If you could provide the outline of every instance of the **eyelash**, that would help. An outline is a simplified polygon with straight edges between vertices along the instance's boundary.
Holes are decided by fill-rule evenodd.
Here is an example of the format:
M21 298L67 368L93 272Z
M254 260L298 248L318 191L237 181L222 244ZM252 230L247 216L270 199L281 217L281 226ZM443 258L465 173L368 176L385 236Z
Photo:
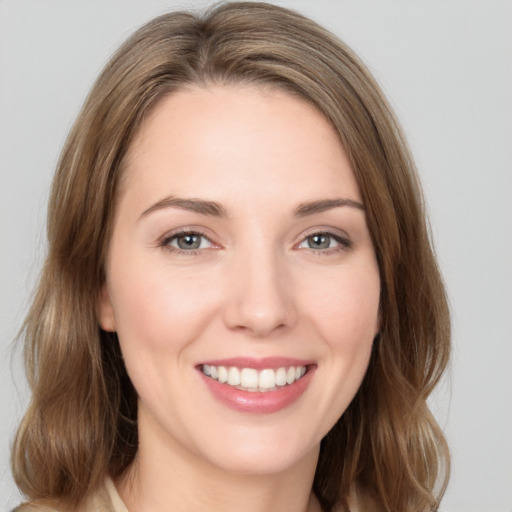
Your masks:
M177 247L170 245L173 241L177 240L181 237L190 236L196 236L207 241L214 246L213 242L202 232L198 230L190 230L184 229L177 232L164 236L159 242L159 246L162 247L168 251L174 253L186 255L198 255L205 248L189 249L181 249Z
M315 254L319 256L329 254L336 253L340 251L346 251L351 249L353 245L351 241L348 237L344 237L336 233L328 231L313 231L306 234L298 245L303 245L301 244L307 243L308 239L321 236L329 238L332 242L333 239L338 245L334 247L328 247L324 249L319 249L311 247L304 247Z
M335 241L338 245L334 247L328 247L324 249L318 249L311 247L303 247L318 255L331 254L340 251L350 250L352 247L352 243L349 239L329 231L313 231L306 234L295 247L299 247L310 239L316 236L323 236ZM182 249L171 245L172 242L186 236L196 236L207 241L214 246L214 244L207 235L198 230L188 230L184 229L177 232L165 236L159 241L158 245L164 248L170 252L175 253L194 256L199 254L205 248L189 249Z

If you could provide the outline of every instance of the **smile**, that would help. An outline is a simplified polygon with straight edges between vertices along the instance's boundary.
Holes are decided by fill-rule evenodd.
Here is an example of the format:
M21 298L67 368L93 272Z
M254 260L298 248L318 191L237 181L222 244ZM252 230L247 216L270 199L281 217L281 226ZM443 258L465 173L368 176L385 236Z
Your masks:
M301 379L307 373L307 366L298 366L280 367L275 369L271 368L266 368L259 370L252 368L239 368L235 366L228 367L203 364L201 368L203 374L220 383L226 384L242 391L259 392L263 392L274 391L278 389L292 384Z

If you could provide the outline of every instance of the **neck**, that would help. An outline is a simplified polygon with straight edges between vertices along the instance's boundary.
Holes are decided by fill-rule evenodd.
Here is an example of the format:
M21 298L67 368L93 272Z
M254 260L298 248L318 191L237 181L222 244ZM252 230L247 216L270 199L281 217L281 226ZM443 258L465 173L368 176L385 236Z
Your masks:
M246 512L321 512L321 507L311 490L318 457L318 448L307 454L289 469L262 474L250 474L231 471L203 460L176 443L172 446L157 446L148 442L142 437L139 441L139 450L136 459L116 483L120 495L130 512L141 512L149 510L156 512L178 511L197 512L207 510L213 512L238 512L242 510Z

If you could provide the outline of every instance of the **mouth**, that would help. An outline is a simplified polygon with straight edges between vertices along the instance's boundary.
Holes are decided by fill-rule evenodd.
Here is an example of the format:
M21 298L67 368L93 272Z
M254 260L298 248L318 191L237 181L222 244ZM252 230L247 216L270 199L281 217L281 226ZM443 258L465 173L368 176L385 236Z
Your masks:
M308 365L298 366L283 366L276 368L268 368L258 369L247 367L227 366L203 364L199 367L203 374L212 379L242 391L255 392L268 392L277 390L293 384L301 379L308 372Z
M288 408L298 401L308 388L317 368L316 362L283 357L269 357L264 359L244 358L234 358L200 363L196 368L213 397L226 406L239 412L259 415L278 412Z

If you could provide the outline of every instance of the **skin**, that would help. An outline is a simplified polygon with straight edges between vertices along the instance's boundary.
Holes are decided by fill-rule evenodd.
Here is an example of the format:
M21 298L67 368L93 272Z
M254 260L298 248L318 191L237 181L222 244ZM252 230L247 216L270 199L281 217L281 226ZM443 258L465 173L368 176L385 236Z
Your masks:
M107 281L100 296L100 323L105 330L117 331L127 368L139 396L139 453L134 463L116 485L130 511L307 511L320 510L311 490L321 440L340 417L356 393L367 368L373 341L379 327L379 272L358 186L346 155L334 129L318 111L304 101L282 91L238 85L186 89L163 99L143 124L128 153L107 263ZM311 379L304 393L291 405L271 414L241 412L225 406L211 394L197 365L207 360L236 357L260 358L273 356L297 358L313 362ZM222 212L191 211L182 204L162 201L169 197L214 201ZM198 249L180 249L176 232L202 232ZM347 205L329 206L297 215L297 209L306 203L341 199L353 201ZM319 248L312 235L325 233Z

